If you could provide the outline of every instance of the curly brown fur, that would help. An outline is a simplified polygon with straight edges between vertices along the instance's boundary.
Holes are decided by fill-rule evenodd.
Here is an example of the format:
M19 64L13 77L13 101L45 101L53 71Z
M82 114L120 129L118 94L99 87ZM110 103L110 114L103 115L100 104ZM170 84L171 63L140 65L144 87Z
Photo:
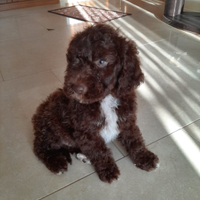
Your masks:
M136 111L137 107L135 89L144 79L140 66L137 49L135 43L119 35L117 31L108 25L100 24L86 28L83 32L77 33L70 43L67 53L68 66L67 67L63 89L59 89L50 95L38 108L32 119L35 131L34 150L36 155L46 166L50 170L54 173L58 173L67 171L68 165L71 161L70 153L83 153L90 161L101 180L110 183L119 176L120 172L113 158L111 151L107 148L106 143L117 137L120 142L125 146L133 162L138 167L144 170L149 171L155 168L159 158L146 148L141 134L136 122ZM106 112L110 112L113 118L110 119Z

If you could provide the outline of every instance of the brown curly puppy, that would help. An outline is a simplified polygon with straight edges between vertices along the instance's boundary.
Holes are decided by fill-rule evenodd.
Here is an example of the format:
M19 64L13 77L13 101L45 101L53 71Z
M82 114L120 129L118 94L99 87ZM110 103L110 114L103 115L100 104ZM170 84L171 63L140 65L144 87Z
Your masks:
M135 89L145 78L140 68L140 63L137 54L138 54L135 43L119 35L118 31L105 24L98 24L87 28L83 32L77 33L70 43L67 54L67 60L68 64L66 72L64 85L63 89L59 89L50 95L38 108L32 120L35 132L34 151L36 155L46 166L50 170L54 173L59 174L67 171L68 163L71 163L70 153L76 153L79 158L86 162L91 162L101 180L110 183L119 176L120 172L112 156L110 149L105 144L117 138L127 150L131 159L136 166L144 170L149 171L157 167L158 157L146 148L141 134L136 122L136 109L137 107Z

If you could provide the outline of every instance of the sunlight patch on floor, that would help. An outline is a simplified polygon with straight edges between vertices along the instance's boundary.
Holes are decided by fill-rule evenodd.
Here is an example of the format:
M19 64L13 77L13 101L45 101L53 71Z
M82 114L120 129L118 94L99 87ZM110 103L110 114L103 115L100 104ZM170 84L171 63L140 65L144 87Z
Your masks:
M200 149L195 143L193 139L183 130L182 132L181 130L181 134L174 134L170 135L170 136L182 152L188 160L199 176L200 176Z

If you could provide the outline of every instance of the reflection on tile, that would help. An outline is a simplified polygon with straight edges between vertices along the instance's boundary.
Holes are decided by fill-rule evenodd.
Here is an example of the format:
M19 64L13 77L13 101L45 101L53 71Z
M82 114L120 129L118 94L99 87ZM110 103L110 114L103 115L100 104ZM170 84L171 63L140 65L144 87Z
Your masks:
M131 16L129 16L125 18L116 19L118 20L111 21L111 24L115 26L115 27L119 27L121 32L127 37L134 41L135 41L138 46L140 45L147 44L151 42L159 41L165 39L182 34L183 33L171 27L167 27L163 22L157 22L157 19L154 19L154 18L150 16L146 19L152 18L152 21L156 20L156 24L155 22L151 22L151 20L147 20L147 22L143 23L144 22L137 21L137 19ZM141 14L145 16L147 14ZM152 26L148 25L151 24Z
M146 13L151 13L157 17L158 19L162 20L163 18L164 9L165 5L165 0L144 0L140 1L136 0L127 0L126 2L131 2L133 6L136 6L137 8L142 9L142 10L148 12ZM132 5L129 3L130 7Z
M140 112L143 112L143 107L148 108L152 116L150 123L154 115L159 121L160 125L166 129L168 133L170 133L187 124L199 118L200 108L200 91L199 87L200 83L200 74L198 73L200 59L197 52L199 51L199 42L191 38L189 39L182 36L173 37L168 40L163 40L163 41L139 47L142 65L146 79L145 82L138 90L139 95L144 99L142 103L139 102L139 106ZM150 106L143 105L147 103Z
M144 200L177 199L190 199L195 200L199 199L200 192L198 188L200 182L199 175L183 152L174 140L174 138L180 139L183 133L189 136L192 133L189 130L190 126L185 130L181 130L173 134L172 137L167 137L162 140L155 143L150 146L150 150L154 152L159 156L160 162L160 166L157 170L150 172L146 172L136 168L128 157L124 158L117 162L121 172L119 179L110 185L99 181L97 175L93 174L82 180L68 187L45 198L45 200L54 200L56 199L63 200L70 195L70 198L75 200L82 199L111 199L132 199L133 197L137 200ZM197 151L196 158L200 156L200 150ZM198 131L200 131L200 125L199 123L195 125L198 126ZM183 149L189 150L187 147Z
M200 139L199 135L200 129L200 120L197 120L197 121L188 126L184 129L182 129L176 133L170 135L170 137L174 142L175 144L179 149L190 164L192 169L196 172L197 176L200 176L200 160L198 159L196 159L200 157Z
M147 45L139 47L140 54L140 58L145 76L145 82L137 89L138 97L138 124L147 145L189 124L199 118L200 108L200 73L198 73L200 60L198 53L200 50L199 42L198 40L182 36L173 37L168 40L164 40L156 43L151 43ZM125 156L127 153L117 142L116 144Z
M138 9L138 7L125 1L124 3L123 0L120 6L121 7L113 6L112 3L109 7L109 9L117 10L117 9L121 11L130 13L133 15L111 21L110 24L116 27L119 27L120 31L126 36L131 39L135 41L137 45L145 44L153 41L157 41L174 36L182 34L182 32L165 24L165 23L160 20L157 19L152 13L148 12L147 12L143 9ZM106 9L107 9L107 6L105 5L100 1L96 1L93 5L97 5Z

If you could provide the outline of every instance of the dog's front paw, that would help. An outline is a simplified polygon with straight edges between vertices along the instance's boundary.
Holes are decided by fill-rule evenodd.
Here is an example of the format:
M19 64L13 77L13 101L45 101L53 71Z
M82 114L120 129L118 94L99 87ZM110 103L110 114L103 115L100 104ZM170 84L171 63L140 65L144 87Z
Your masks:
M79 153L75 154L76 159L77 159L82 162L87 164L91 164L90 160L83 154L82 153Z
M116 179L117 181L119 174L120 176L120 172L116 164L115 163L111 166L109 166L98 171L97 172L99 177L101 181L110 183L114 180Z
M153 153L145 149L146 150L142 150L136 154L136 156L134 160L134 163L137 165L135 166L143 170L147 171L151 171L155 169L159 166L158 164L159 160L157 156Z
M48 158L48 162L46 164L47 168L52 172L58 175L59 175L65 172L66 170L67 172L68 166L67 158L63 155L57 155L55 156L53 155Z

